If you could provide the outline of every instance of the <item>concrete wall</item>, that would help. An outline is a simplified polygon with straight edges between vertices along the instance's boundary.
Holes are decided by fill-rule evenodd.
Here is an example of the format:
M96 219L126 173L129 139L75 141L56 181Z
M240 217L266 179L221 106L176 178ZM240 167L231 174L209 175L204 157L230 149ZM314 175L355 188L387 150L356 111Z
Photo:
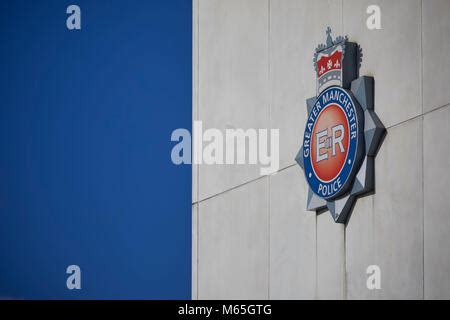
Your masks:
M268 177L259 176L259 165L193 165L193 299L245 298L266 299L413 299L450 298L450 210L448 206L450 195L450 174L448 170L450 147L450 0L194 0L194 81L193 118L202 120L205 128L280 128L280 171ZM301 170L293 161L301 142L306 118L305 99L315 94L315 77L312 64L313 49L325 39L325 28L330 25L334 35L345 34L362 46L364 55L360 74L375 76L375 110L389 132L376 158L376 194L359 199L347 225L334 224L327 211L319 215L305 210L307 186ZM382 12L382 29L370 31L366 27L366 7L378 3ZM366 286L366 267L375 263L381 267L381 290L368 290Z

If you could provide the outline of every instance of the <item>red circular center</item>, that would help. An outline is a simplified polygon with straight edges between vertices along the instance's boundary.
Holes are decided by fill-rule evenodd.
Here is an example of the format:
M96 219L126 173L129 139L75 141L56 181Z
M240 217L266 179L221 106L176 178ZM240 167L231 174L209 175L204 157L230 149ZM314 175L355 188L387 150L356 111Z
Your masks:
M319 114L312 132L311 155L312 166L318 178L325 182L331 181L340 173L341 169L345 163L348 151L349 143L349 131L347 119L343 110L336 104L329 105Z

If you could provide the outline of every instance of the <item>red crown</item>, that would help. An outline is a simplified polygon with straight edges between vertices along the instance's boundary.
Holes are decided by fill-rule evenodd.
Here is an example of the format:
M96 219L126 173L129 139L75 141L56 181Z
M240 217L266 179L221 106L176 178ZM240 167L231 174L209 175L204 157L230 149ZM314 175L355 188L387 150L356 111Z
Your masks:
M342 58L343 54L342 51L337 48L332 53L328 55L323 54L317 62L317 74L318 78L328 73L328 72L337 71L341 71L342 67Z
M317 96L324 90L332 86L339 86L345 88L349 88L350 82L357 77L358 61L360 62L361 55L358 55L359 51L356 44L347 41L347 37L338 36L334 41L331 35L331 29L329 26L326 31L327 37L326 44L321 44L316 48L313 60L317 78Z

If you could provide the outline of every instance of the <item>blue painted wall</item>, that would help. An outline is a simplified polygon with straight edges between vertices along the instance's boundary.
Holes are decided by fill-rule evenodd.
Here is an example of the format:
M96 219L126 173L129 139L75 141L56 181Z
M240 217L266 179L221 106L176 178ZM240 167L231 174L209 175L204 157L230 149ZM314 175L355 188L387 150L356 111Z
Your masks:
M192 3L186 0L156 1L133 0L19 1L0 1L0 298L39 299L189 299L191 290L191 168L187 166L174 166L170 159L172 129L182 127L191 129L191 113ZM79 32L66 29L66 7L74 3L81 7L82 28ZM69 291L66 287L66 266L78 264L82 271L82 289Z

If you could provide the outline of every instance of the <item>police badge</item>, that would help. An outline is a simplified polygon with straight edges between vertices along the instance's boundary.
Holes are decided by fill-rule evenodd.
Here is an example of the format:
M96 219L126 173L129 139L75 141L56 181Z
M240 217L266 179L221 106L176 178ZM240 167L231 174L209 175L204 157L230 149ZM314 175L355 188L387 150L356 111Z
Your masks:
M362 60L362 49L355 43L349 42L347 37L338 36L334 41L331 36L331 30L329 26L326 32L327 36L326 44L321 44L316 48L313 60L317 78L316 89L316 96L306 100L308 117L306 123L303 139L303 143L295 159L304 171L305 177L309 186L307 201L307 210L316 211L328 208L335 222L346 223L357 196L369 193L374 190L374 159L386 130L374 111L374 77L364 76L358 77L359 68Z

